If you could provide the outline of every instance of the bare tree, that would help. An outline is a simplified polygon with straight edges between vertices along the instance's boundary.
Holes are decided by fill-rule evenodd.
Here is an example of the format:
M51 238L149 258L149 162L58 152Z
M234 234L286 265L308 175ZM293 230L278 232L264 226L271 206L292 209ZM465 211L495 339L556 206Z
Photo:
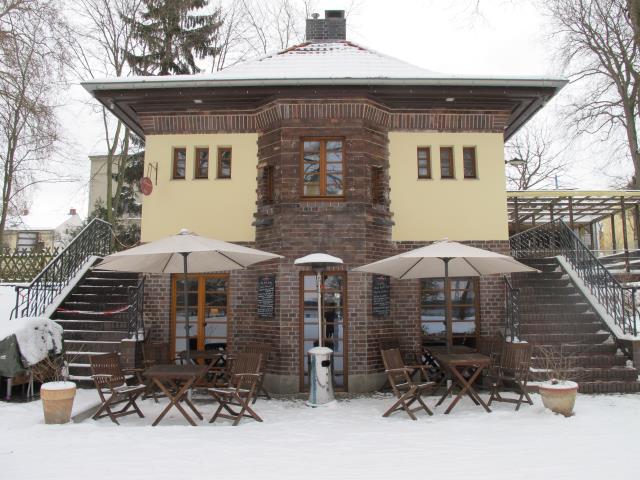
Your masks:
M60 14L60 5L57 1L15 0L0 2L0 95L0 162L2 189L2 197L0 207L0 244L1 246L8 214L25 200L25 196L29 189L38 183L68 181L56 168L55 153L60 143L60 129L55 110L57 88L64 80L64 66L67 60L65 46L66 26Z
M622 133L625 139L622 144L633 164L635 175L635 188L640 188L640 158L637 125L640 71L639 66L639 44L635 41L632 21L627 10L627 0L550 0L544 3L553 19L555 32L562 38L562 57L573 83L582 86L583 94L572 100L566 115L578 135L583 134L599 135L605 140L614 139Z
M507 178L508 188L512 190L527 190L554 186L557 180L564 176L569 162L563 156L564 148L558 148L558 141L554 142L552 128L540 120L533 120L520 130L505 146L505 158L522 160L522 165L510 165L507 169Z
M72 46L75 59L75 71L81 79L109 76L121 77L130 74L126 55L138 46L130 24L122 18L136 18L141 10L142 0L78 0L77 13L79 20L77 27L79 34ZM105 147L107 153L106 166L107 185L106 200L106 220L116 229L122 191L124 184L124 172L131 160L132 134L127 126L120 120L115 120L105 107L101 106L99 110L103 123ZM116 179L115 192L113 181L114 175Z

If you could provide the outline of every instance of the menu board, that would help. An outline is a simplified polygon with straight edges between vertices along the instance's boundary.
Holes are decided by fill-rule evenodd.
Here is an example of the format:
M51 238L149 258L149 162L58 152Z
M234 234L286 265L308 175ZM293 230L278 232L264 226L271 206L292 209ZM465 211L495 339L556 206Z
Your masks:
M257 311L258 317L265 318L273 318L275 315L275 282L276 280L275 275L263 275L258 278L257 307Z
M383 275L372 275L372 312L374 316L390 316L390 277Z

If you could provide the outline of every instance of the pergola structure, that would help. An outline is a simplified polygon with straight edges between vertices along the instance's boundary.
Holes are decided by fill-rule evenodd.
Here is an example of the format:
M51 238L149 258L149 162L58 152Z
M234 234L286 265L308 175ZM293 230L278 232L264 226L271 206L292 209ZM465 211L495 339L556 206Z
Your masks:
M635 233L635 238L640 240L640 190L600 191L558 190L542 190L536 191L508 191L507 196L509 227L510 233L515 234L533 227L562 218L572 229L587 228L593 239L595 223L609 221L611 226L611 242L616 245L616 227L615 216L619 214L621 218L623 245L624 251L628 253L630 247L628 243L627 220L628 216L632 216ZM640 244L631 247L640 248Z

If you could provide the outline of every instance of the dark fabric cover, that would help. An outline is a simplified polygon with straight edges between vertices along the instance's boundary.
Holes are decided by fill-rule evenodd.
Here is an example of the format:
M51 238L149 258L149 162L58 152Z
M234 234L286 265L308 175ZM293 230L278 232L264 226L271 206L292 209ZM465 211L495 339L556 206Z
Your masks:
M19 373L23 373L25 369L22 363L20 352L18 345L17 340L15 335L11 335L0 340L0 376L9 377L13 377Z

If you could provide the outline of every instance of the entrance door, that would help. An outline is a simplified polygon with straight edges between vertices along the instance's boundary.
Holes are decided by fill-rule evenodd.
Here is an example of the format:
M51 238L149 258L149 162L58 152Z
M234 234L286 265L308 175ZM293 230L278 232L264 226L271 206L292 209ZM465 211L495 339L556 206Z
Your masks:
M205 350L225 348L228 340L228 275L197 275L188 275L187 283L189 316L189 332L187 336L184 310L183 293L184 275L174 275L172 282L172 313L171 318L172 330L172 338L171 343L174 354L186 350L187 346L187 338L191 350Z
M347 354L346 276L344 272L328 272L323 275L322 296L322 319L323 345L333 349L333 372L334 388L346 391L348 375ZM309 390L309 375L308 351L318 344L319 330L318 326L317 289L316 275L312 273L303 273L301 281L301 350L300 354L301 364L301 375L300 386L301 390Z

